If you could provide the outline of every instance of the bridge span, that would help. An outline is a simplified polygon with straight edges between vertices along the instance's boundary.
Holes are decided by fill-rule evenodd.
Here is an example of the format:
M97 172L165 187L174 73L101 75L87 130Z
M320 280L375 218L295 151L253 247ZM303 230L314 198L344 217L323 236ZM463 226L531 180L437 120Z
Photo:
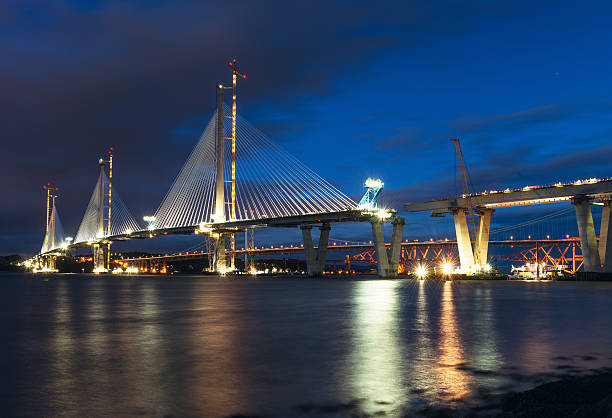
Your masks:
M584 259L584 272L612 272L612 236L611 209L612 179L589 179L566 184L561 183L545 186L530 186L515 190L490 191L477 194L463 195L459 197L418 203L409 203L404 206L407 212L417 212L430 211L433 217L442 216L448 212L453 215L458 249L462 268L467 271L482 268L482 260L486 260L489 243L489 232L492 214L495 210L510 207L561 202L571 202L575 208L581 248ZM603 206L599 240L596 234L591 209L592 204ZM471 208L471 214L478 216L479 220L474 239L470 237L466 216Z

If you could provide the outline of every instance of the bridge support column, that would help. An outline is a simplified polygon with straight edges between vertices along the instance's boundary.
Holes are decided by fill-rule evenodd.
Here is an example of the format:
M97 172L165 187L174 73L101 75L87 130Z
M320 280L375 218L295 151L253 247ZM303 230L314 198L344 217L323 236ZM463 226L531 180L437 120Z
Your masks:
M403 231L403 229L405 222L404 218L397 217L392 221L393 226L390 252L389 271L389 277L397 277L400 257L401 253L401 246Z
M227 270L226 249L226 236L221 234L214 240L214 248L213 267L215 272L219 273L223 273Z
M393 228L390 252L390 258L386 247L382 228L383 220L372 220L371 223L377 261L378 276L382 278L392 278L397 277L398 271L399 260L401 252L401 241L405 220L400 217L396 217L392 222Z
M378 275L382 278L387 277L389 270L389 263L388 258L382 227L383 221L371 221L373 238L374 243L377 262Z
M473 271L475 268L474 256L473 252L467 223L465 210L461 208L453 210L453 215L457 242L461 268L463 272Z
M107 254L108 246L101 244L93 244L93 271L95 272L102 273L108 271Z
M612 273L612 210L612 201L609 200L604 202L604 205L602 209L602 213L599 244L599 254L603 272Z
M56 257L52 255L48 255L43 258L43 267L50 270L56 270Z
M583 255L584 271L587 272L597 272L601 271L601 264L597 245L597 241L594 226L590 204L590 200L587 198L574 198L573 203L575 207L579 234L581 245L581 250Z
M315 251L311 232L313 226L307 225L301 226L307 268L309 276L315 277L316 276L320 276L323 271L324 270L329 239L330 227L329 223L324 223L320 228L320 235L318 248Z
M486 209L480 212L479 218L479 222L477 234L475 253L475 258L476 263L479 268L484 268L487 262L488 250L489 236L490 226L492 214L494 210L490 209Z

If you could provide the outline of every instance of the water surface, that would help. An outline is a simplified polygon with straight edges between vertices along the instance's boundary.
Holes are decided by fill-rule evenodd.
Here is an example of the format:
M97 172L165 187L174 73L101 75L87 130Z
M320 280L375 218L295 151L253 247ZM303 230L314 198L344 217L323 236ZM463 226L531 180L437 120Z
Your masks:
M291 416L400 415L437 406L457 408L486 404L503 392L528 388L563 375L587 373L612 366L612 283L543 282L418 282L407 280L319 280L288 278L234 279L208 277L107 277L83 275L28 275L6 274L0 277L2 404L3 416L195 416L218 417L236 415Z

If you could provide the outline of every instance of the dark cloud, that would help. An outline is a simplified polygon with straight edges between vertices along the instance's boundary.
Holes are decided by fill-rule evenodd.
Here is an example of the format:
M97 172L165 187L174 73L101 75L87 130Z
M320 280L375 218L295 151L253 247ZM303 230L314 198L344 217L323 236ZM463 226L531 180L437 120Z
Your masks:
M528 128L534 125L553 122L567 119L575 114L574 110L567 106L563 106L558 104L548 104L510 113L490 116L482 116L466 117L448 122L450 127L460 134L466 134L486 130L494 129L508 133L516 130Z

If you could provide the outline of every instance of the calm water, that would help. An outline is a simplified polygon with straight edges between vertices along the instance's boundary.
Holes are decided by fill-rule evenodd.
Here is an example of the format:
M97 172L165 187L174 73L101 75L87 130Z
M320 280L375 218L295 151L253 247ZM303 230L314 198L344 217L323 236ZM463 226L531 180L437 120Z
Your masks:
M142 277L104 278L81 275L55 275L45 281L42 276L6 275L0 277L2 416L194 416L221 417L235 414L285 416L332 416L382 414L397 416L430 405L455 406L485 403L501 392L527 388L566 373L580 374L612 365L612 283L428 282L368 280L257 279L248 280L183 277L168 279Z

